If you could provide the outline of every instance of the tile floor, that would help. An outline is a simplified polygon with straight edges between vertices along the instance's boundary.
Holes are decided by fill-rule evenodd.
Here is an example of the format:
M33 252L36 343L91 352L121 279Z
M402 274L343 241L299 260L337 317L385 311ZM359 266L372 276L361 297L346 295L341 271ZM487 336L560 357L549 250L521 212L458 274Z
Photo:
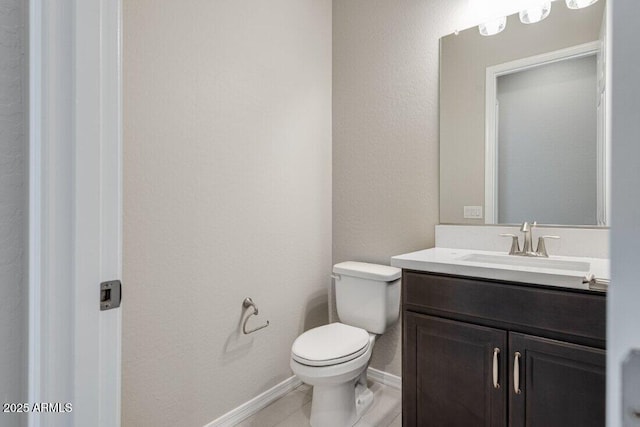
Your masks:
M304 384L297 388L237 425L236 427L308 427L311 407L312 388ZM374 404L354 427L401 427L401 391L375 382L370 382L369 386L374 394Z

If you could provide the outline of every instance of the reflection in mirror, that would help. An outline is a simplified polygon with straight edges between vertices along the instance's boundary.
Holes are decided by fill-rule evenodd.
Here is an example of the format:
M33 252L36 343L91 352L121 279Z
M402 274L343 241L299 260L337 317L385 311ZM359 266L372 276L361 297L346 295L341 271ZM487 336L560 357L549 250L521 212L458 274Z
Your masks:
M597 134L597 129L596 56L600 44L588 44L493 67L487 68L487 105L495 105L494 111L487 111L487 127L496 131L487 133L485 173L485 199L487 223L519 223L525 218L534 218L541 223L554 224L595 225L604 213L604 206L597 207Z
M554 2L551 14L544 21L530 25L521 24L517 14L509 17L506 30L492 37L481 36L476 27L441 38L441 69L440 118L441 223L512 224L536 220L540 223L584 226L607 225L607 141L605 129L605 84L601 36L604 32L604 0L584 9L570 10L561 2Z

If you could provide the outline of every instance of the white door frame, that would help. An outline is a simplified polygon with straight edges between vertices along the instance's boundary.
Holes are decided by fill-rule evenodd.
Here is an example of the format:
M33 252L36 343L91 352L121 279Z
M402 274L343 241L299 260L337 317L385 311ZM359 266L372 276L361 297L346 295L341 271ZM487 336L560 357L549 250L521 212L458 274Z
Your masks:
M571 58L578 58L597 54L601 48L601 41L595 41L555 51L520 59L486 68L485 103L485 216L485 224L498 224L498 181L497 172L498 164L498 111L499 107L497 99L497 77L525 70ZM606 180L607 176L605 172L599 179ZM606 165L606 160L598 163ZM603 145L606 141L599 141ZM602 208L598 206L598 213ZM603 197L598 199L604 201Z
M29 413L29 426L90 426L111 427L120 426L120 342L121 309L99 311L99 284L103 281L121 278L121 213L122 209L121 168L121 0L29 0L30 133L29 202L29 363L28 398L30 403L47 402L72 403L73 411L67 414Z
M623 377L622 364L632 349L640 349L640 309L640 285L638 281L640 266L638 262L637 245L640 235L638 184L640 180L640 145L637 138L640 133L640 83L637 78L640 73L640 44L629 42L638 38L637 20L640 15L640 1L607 1L607 47L606 51L607 83L607 130L612 143L612 218L611 241L611 283L607 300L607 427L622 427L639 426L638 420L631 417L631 407L624 408L622 390ZM639 411L640 404L632 408Z

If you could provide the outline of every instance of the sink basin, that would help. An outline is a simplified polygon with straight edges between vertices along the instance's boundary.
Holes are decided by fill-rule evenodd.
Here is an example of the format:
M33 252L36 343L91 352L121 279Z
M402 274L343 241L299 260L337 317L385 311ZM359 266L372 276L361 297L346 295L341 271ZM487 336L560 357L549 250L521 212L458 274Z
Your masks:
M504 252L436 247L392 257L390 265L408 270L420 271L458 276L489 279L514 283L530 284L588 290L592 290L589 284L584 283L586 275L592 275L598 278L606 279L610 277L609 259L562 256L553 256L549 258L516 256L508 255Z
M586 262L572 261L543 258L516 256L507 256L484 254L479 254L473 253L458 258L459 261L484 263L526 267L544 268L549 269L574 271L589 272L590 268L590 263Z

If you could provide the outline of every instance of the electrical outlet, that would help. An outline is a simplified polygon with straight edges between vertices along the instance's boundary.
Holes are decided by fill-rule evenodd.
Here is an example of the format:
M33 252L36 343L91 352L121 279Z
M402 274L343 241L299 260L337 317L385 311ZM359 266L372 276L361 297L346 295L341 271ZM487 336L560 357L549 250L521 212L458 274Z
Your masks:
M482 219L483 215L482 210L483 210L482 206L464 206L464 218L467 219Z

